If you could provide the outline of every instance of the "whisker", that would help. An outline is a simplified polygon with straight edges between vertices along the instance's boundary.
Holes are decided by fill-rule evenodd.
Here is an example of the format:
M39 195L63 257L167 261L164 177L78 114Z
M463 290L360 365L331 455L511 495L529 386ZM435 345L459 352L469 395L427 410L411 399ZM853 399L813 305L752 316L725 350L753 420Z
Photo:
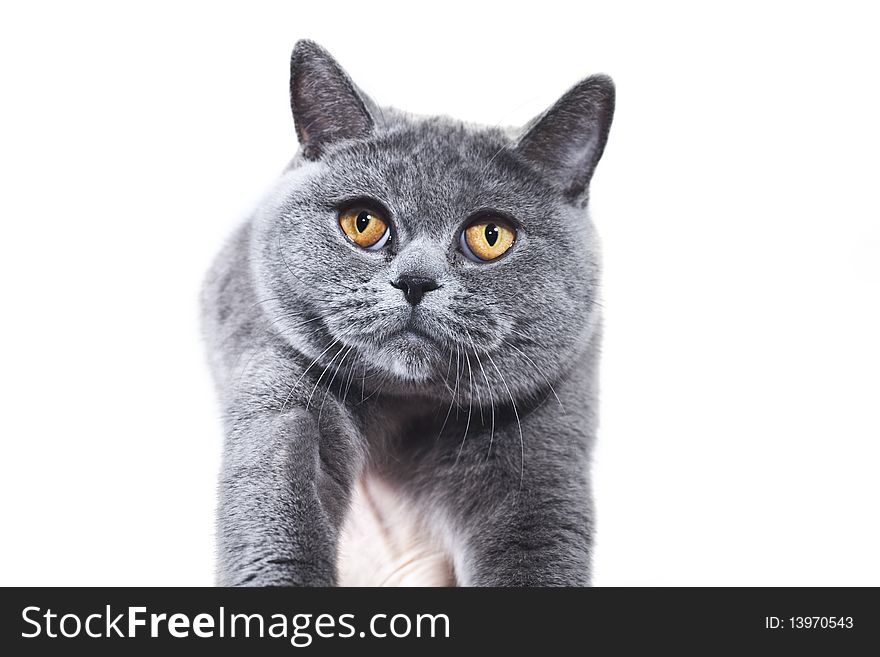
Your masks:
M378 400L381 394L381 390L384 385L388 380L388 374L382 374L379 378L377 382L377 388L358 403L356 406L360 406L361 405L375 396Z
M340 360L325 390L318 416L318 426L320 426L320 421L322 416L323 408L326 402L328 393L329 393L342 365L354 347L350 345Z
M473 350L487 387L487 393L489 397L491 412L491 421L489 446L487 451L486 460L489 458L494 438L495 418L495 409L493 396L490 383L483 367L477 351L469 333L465 332Z
M522 489L524 474L524 442L521 422L513 395L503 375L492 358L490 353L486 350L486 354L501 379L508 393L516 419L518 425L521 448L521 466L520 489Z
M363 403L365 399L365 391L366 369L366 365L364 362L362 374L361 381L362 392L361 403Z
M288 314L282 314L271 321L267 326L271 327L277 323L284 320L302 314L299 312L292 312ZM313 317L314 318L300 322L290 327L286 327L285 330L289 331L309 323L324 319L320 316Z
M342 401L342 405L344 406L351 386L354 380L355 368L353 367L349 367L349 375Z
M449 357L448 361L447 370L444 377L444 385L448 392L452 392L452 388L449 384L449 375L451 370L452 358L453 353L451 349L449 351Z
M308 410L310 406L311 401L323 377L329 370L337 356L338 356L343 352L344 348L340 347L333 355L328 363L322 371L321 375L317 379L313 388L308 398L306 405L306 409ZM335 341L339 343L339 340Z
M459 379L459 349L456 344L456 374L455 387L452 393L449 406L446 415L434 443L439 440L448 422L453 406L455 402L458 389Z
M472 411L473 399L474 396L473 391L473 380L469 356L465 350L465 356L467 360L468 372L470 389L468 411L468 415L463 438L456 459L455 464L457 464L461 455L467 436L470 424Z
M516 351L528 361L539 375L544 379L564 414L566 414L566 410L554 388L549 380L529 356L507 340L501 339L505 344Z
M317 363L320 358L336 344L340 341L336 339L318 355L302 373L290 390L281 408L280 412L282 413L285 411L286 407L289 402L294 391L308 371Z
M485 174L496 157L509 148L506 144L500 148L496 152L488 161L486 165L481 169L481 175Z
M283 297L279 297L275 296L277 297L272 297L254 302L253 304L249 306L249 310L259 305L270 302L271 301L281 300L282 298Z

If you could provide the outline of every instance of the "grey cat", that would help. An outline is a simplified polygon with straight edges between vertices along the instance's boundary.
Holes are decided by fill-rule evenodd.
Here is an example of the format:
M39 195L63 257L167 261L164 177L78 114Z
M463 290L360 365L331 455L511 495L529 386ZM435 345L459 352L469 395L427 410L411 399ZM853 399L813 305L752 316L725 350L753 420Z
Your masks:
M355 86L329 53L311 41L298 41L291 57L291 105L301 147L269 195L227 243L209 273L202 295L203 326L226 429L218 508L218 584L326 586L350 583L444 583L465 586L577 586L589 584L593 524L589 464L597 423L596 381L600 336L598 240L587 212L589 182L606 143L614 108L614 85L607 76L591 76L571 88L556 104L521 130L474 126L443 117L416 117L376 104ZM431 564L424 582L410 577L413 563ZM381 558L399 559L389 572L377 563ZM369 540L385 541L381 550L367 547Z

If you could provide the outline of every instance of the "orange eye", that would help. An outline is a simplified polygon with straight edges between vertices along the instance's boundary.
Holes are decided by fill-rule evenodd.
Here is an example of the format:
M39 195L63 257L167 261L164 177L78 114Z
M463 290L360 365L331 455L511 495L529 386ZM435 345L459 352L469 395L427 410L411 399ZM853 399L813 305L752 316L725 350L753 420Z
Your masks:
M388 223L374 211L362 208L354 208L343 212L339 216L340 226L347 237L358 246L368 250L377 250L386 244L390 235Z
M504 220L492 217L477 220L463 231L461 239L462 250L473 259L480 261L491 261L501 256L510 249L516 238L516 232L514 227Z

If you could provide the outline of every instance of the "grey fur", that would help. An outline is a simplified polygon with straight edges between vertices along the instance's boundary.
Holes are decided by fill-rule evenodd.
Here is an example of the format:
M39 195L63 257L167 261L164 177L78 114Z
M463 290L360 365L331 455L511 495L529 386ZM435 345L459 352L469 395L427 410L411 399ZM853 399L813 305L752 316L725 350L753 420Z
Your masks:
M413 502L450 550L460 585L585 585L589 582L592 535L589 459L596 428L596 373L600 336L598 241L586 210L589 180L604 147L613 111L614 88L609 78L596 75L577 84L552 108L522 131L473 126L441 117L420 118L377 106L354 86L335 61L315 43L299 41L292 56L292 104L301 148L272 191L226 245L208 275L202 298L204 332L224 417L226 435L218 514L218 583L225 585L333 585L336 581L336 544L355 481L367 468L380 474ZM471 216L490 209L511 218L519 229L514 247L497 261L477 263L460 253L458 234ZM347 242L337 223L338 208L350 199L367 199L386 210L394 227L391 243L371 253ZM426 295L415 311L389 282L404 274L434 277L442 287ZM431 340L400 332L408 322Z

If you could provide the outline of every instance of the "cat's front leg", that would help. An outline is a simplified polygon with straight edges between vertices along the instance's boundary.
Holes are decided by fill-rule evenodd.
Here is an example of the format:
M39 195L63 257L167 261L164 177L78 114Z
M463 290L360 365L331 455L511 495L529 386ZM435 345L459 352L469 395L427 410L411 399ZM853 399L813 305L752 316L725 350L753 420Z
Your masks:
M592 514L585 474L561 469L554 472L545 471L540 478L533 478L521 488L513 482L500 485L493 495L493 503L474 506L462 537L463 553L459 562L459 582L466 586L586 586L590 581L590 560L592 548Z
M497 408L495 428L484 427L460 440L438 441L429 456L413 463L409 483L426 513L446 537L451 550L457 582L463 586L584 586L589 584L593 529L588 464L592 426L583 412L562 413L558 405L549 403L518 419L511 413L503 417Z
M311 412L297 408L283 412L266 410L242 412L233 408L227 414L227 434L220 484L218 512L218 584L230 586L333 586L336 581L336 542L342 513L341 506L350 494L350 473L333 470L338 460L321 453L320 433L316 419Z

